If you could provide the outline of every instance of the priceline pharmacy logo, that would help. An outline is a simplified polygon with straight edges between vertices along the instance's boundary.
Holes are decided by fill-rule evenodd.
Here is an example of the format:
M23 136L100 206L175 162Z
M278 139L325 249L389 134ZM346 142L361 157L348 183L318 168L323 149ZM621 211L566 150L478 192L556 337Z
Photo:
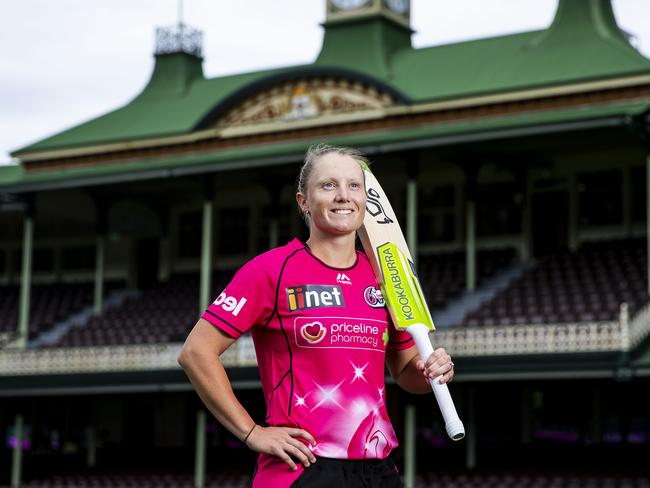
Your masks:
M302 285L286 288L289 311L303 310L308 309L330 307L344 307L344 301L340 286L324 285Z
M341 317L299 317L294 320L294 331L296 343L299 347L312 348L332 348L365 349L382 351L386 346L385 336L387 328L387 322L378 320Z

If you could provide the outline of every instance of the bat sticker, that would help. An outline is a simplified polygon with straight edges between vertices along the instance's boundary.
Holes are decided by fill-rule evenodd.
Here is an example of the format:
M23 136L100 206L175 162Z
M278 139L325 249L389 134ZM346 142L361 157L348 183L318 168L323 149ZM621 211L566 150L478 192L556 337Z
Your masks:
M377 191L370 187L367 191L367 203L366 210L372 217L383 216L383 220L377 219L377 223L382 224L390 224L394 221L388 217L386 213L380 200L381 196Z

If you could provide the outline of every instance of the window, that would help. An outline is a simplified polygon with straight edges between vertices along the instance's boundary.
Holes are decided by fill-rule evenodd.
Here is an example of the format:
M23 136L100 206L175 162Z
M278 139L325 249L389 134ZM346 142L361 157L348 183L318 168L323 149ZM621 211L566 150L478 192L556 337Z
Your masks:
M270 229L270 225L271 217L274 216L278 222L278 240L277 245L284 245L292 238L291 225L293 217L293 212L298 213L298 209L296 205L291 205L285 204L275 208L267 206L261 208L258 223L259 227L257 235L257 252L262 252L269 249Z
M217 225L219 229L218 249L218 253L223 255L234 254L246 254L249 252L248 245L249 223L249 207L239 207L235 208L219 209L219 215Z
M477 236L487 236L517 234L521 232L522 214L522 208L520 202L522 198L522 191L513 183L501 183L481 186L477 188L476 211L476 230Z
M455 187L452 185L444 185L440 186L427 186L418 188L418 241L423 242L450 242L455 240L456 235L455 202L456 196Z
M646 222L647 204L647 180L646 169L643 167L635 167L631 169L631 204L632 220L635 222Z
M92 270L95 266L95 247L91 246L84 247L78 247L64 248L62 252L62 268L65 270Z
M179 219L179 239L178 254L180 258L195 258L200 256L201 249L202 229L202 211L198 210L194 210L180 214Z
M42 272L53 271L54 267L54 250L51 248L37 248L34 250L33 261L33 270L38 272Z
M619 169L602 172L578 175L578 189L579 203L580 225L585 227L622 224L623 202L622 173Z

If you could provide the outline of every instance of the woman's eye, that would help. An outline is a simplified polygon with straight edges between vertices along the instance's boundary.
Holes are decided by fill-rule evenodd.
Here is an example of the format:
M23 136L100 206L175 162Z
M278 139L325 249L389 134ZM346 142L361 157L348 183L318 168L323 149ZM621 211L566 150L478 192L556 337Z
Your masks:
M350 185L352 189L356 189L355 190L360 188L362 186L358 183L351 183L351 185Z
M323 188L327 189L331 189L335 187L334 183L332 182L327 182L323 184Z

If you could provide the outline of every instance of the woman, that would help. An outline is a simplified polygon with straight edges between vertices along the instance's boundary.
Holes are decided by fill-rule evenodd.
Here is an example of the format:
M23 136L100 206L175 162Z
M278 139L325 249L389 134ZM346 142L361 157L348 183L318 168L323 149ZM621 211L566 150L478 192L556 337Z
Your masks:
M355 250L356 230L362 225L366 203L364 176L359 160L366 161L357 150L320 145L309 148L298 180L297 203L311 231L305 244L297 240L263 254L243 266L194 327L178 359L205 405L224 426L259 455L252 487L319 486L402 486L398 472L388 455L398 443L385 407L384 364L401 388L414 393L430 392L428 377L449 383L454 374L450 356L441 347L423 362L408 334L393 329L366 255ZM265 426L256 424L233 393L219 356L248 329L252 332L267 409Z

